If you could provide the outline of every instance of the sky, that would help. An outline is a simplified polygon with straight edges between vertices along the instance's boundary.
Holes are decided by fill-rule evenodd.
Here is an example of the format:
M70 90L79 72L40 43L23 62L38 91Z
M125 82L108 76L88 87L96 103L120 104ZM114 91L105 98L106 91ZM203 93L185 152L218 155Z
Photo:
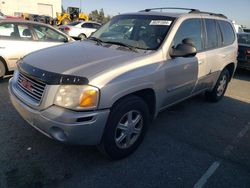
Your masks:
M250 0L236 0L238 1L232 0L104 0L62 0L62 4L65 10L69 6L75 6L79 7L81 5L82 12L89 13L94 10L103 8L105 13L109 15L114 16L120 13L135 12L148 8L159 7L181 7L194 8L199 9L203 11L208 11L212 12L225 14L229 19L236 21L236 23L244 26L250 29Z

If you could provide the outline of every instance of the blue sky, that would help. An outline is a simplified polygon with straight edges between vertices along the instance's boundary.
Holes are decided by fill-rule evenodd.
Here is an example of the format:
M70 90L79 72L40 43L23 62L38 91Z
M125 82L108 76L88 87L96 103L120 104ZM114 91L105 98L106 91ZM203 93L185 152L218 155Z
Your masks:
M239 1L231 0L104 0L81 0L82 7L82 11L89 14L92 10L99 9L103 8L105 13L113 16L119 13L123 13L136 11L141 10L146 8L159 7L181 7L196 8L205 11L209 11L221 13L227 15L231 19L236 21L236 23L243 25L250 28L250 0L237 0ZM75 6L80 7L80 0L62 0L63 5L65 9L69 6Z

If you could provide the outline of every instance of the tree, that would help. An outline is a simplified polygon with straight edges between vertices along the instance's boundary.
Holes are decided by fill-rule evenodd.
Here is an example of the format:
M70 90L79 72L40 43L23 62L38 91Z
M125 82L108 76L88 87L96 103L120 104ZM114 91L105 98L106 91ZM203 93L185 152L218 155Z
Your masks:
M100 23L104 23L108 22L111 18L111 16L107 15L106 17L103 9L98 10L100 11L96 10L92 11L89 15L90 20L95 21Z

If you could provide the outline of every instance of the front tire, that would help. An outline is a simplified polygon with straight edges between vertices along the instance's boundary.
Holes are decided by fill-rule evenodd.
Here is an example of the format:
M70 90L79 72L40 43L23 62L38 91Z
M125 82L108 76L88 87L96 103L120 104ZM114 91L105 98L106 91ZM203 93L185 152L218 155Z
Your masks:
M230 75L228 70L226 69L224 69L221 73L219 77L215 86L211 92L206 92L206 96L208 100L212 102L216 102L220 101L223 97L225 93L230 79Z
M110 114L103 136L99 149L107 156L113 160L117 160L125 157L129 155L134 152L141 143L145 135L147 128L149 120L149 113L147 104L140 98L136 96L130 96L121 100L112 107Z

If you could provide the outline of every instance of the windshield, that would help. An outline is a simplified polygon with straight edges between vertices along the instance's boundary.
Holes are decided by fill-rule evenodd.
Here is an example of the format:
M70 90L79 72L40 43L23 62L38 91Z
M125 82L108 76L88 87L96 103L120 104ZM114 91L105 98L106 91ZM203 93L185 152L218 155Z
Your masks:
M155 50L159 48L163 41L174 19L169 17L163 16L139 15L120 15L115 17L110 21L93 34L92 36L99 39L104 42L115 43L121 43L137 48L147 50Z
M238 43L243 44L250 44L250 34L239 34L238 37Z

